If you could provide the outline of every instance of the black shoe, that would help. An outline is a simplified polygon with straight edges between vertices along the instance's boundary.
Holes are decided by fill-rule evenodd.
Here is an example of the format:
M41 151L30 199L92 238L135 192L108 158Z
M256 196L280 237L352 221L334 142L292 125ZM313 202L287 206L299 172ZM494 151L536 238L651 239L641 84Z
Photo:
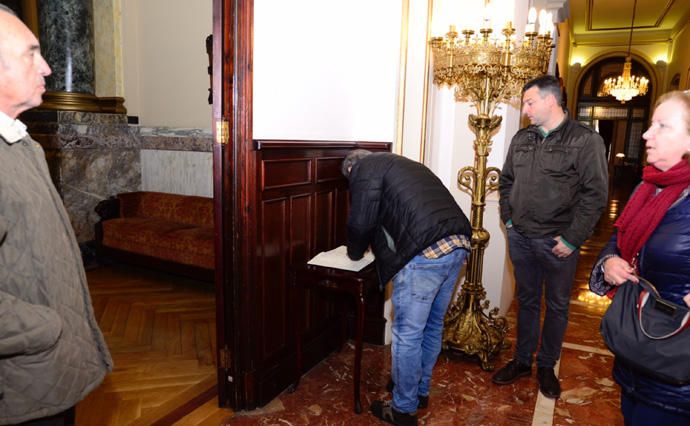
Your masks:
M556 399L560 397L561 391L560 384L558 379L555 375L553 368L543 367L537 367L537 377L539 384L539 388L542 394L547 397L552 399Z
M370 409L373 415L386 422L394 425L411 426L415 426L418 424L416 414L403 413L399 412L392 407L392 401L387 401L376 400L371 403Z
M422 395L418 395L418 408L421 409L425 409L428 407L429 401L429 397L427 394L426 396ZM387 391L392 393L394 389L395 385L391 377L388 382L386 386Z
M492 380L494 384L502 385L511 384L521 377L527 376L531 375L531 366L522 364L515 360L511 360L506 365L493 375Z

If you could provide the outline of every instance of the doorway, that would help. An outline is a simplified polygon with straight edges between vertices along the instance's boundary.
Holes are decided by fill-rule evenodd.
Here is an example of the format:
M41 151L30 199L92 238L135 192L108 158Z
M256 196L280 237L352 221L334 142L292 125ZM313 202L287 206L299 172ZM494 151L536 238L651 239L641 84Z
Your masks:
M576 99L575 118L598 131L604 140L608 161L609 187L618 186L633 187L639 182L644 164L644 143L642 136L649 119L651 107L651 99L654 88L650 82L648 93L635 97L627 102L621 103L611 96L604 95L601 89L606 78L618 76L623 68L624 57L613 57L604 59L592 65L583 75L577 88ZM633 74L654 81L643 64L633 58Z

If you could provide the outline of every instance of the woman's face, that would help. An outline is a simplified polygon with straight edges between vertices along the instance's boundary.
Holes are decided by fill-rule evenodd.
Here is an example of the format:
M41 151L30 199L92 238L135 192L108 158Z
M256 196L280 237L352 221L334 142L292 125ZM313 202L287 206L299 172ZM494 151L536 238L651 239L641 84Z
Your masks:
M654 112L650 128L643 134L646 144L647 162L662 171L670 169L680 161L685 153L690 150L690 134L688 130L688 119L690 119L690 111L686 110L685 104L680 101L671 99L659 105Z

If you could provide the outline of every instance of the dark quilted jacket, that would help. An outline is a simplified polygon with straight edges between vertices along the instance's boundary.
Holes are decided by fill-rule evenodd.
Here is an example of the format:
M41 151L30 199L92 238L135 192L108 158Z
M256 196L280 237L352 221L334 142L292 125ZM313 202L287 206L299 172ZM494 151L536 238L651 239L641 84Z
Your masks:
M352 168L349 179L351 196L351 208L348 223L347 244L349 257L359 259L370 244L375 256L381 284L385 284L416 255L435 242L449 235L460 234L470 237L471 229L468 220L448 190L433 172L419 163L398 155L387 153L374 153L359 160Z
M690 292L690 200L688 187L681 197L668 211L641 251L638 261L639 274L655 285L663 298L684 305L683 296ZM614 377L624 392L631 394L636 398L656 406L690 416L690 385L682 386L668 385L645 376L616 361L613 373ZM590 289L599 294L605 294L612 287L605 283L601 266L605 256L618 253L615 233L600 255L600 260L595 264L590 279ZM684 332L690 339L690 329Z
M94 316L80 254L69 219L60 198L51 181L43 152L38 144L28 137L11 145L0 137L0 424L12 424L61 412L73 406L99 385L112 366L112 360Z
M574 120L567 119L544 138L537 127L533 125L521 130L513 137L501 174L499 184L501 220L505 223L510 219L518 231L531 238L561 235L568 242L578 248L588 238L606 205L608 186L607 167L604 144L601 136L590 128Z

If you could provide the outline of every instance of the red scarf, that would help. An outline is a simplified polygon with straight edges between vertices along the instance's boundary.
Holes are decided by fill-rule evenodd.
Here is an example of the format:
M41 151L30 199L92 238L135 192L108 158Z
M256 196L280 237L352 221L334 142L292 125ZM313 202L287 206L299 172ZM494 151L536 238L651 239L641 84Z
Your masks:
M636 263L636 256L661 221L669 208L679 197L683 190L690 185L690 167L685 159L666 171L661 171L650 165L643 169L642 183L629 200L622 213L614 225L618 229L617 246L620 251L622 258L631 264ZM656 194L657 188L662 188L660 192Z

